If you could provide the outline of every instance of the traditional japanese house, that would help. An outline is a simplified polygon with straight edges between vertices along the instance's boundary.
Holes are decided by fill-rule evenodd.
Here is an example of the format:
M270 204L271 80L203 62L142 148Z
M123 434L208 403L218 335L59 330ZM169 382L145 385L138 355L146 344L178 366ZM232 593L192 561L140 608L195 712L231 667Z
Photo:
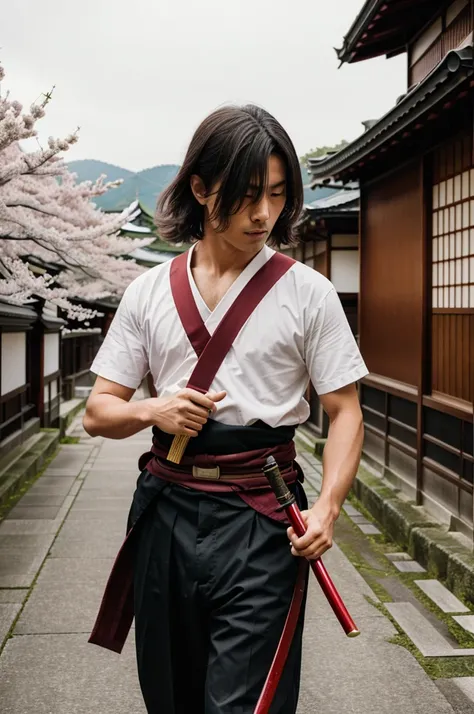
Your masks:
M315 191L320 197L306 205L298 229L301 244L292 250L295 257L327 277L335 286L354 334L357 335L358 323L357 316L359 284L359 253L358 249L359 197L359 189L356 183L346 185L334 183L329 186L315 185ZM328 423L314 388L310 386L308 395L311 411L309 426L319 436L327 436Z
M325 161L309 161L314 181L360 182L360 254L359 343L371 374L359 386L366 430L365 457L405 494L454 529L473 537L474 274L474 101L473 5L470 0L443 1L371 0L366 2L347 34L338 55L341 63L351 63L382 55L389 57L405 52L407 59L407 92L385 116L370 124L359 138Z
M12 449L24 442L28 437L39 430L39 421L35 396L32 391L32 363L33 355L32 334L34 325L37 319L37 312L30 306L17 306L0 301L0 459Z

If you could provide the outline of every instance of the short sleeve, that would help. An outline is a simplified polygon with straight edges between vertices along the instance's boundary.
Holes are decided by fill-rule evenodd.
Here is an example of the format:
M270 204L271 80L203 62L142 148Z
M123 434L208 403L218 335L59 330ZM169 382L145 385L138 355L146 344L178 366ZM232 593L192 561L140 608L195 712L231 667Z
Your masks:
M99 376L132 389L137 389L149 370L148 361L143 331L139 323L138 314L137 286L135 282L129 285L124 294L104 340L91 366L91 371Z
M332 288L323 299L319 307L314 310L314 314L310 314L307 319L307 326L305 332L305 360L309 376L317 393L321 395L334 391L354 382L367 375L368 371L364 362L335 288Z

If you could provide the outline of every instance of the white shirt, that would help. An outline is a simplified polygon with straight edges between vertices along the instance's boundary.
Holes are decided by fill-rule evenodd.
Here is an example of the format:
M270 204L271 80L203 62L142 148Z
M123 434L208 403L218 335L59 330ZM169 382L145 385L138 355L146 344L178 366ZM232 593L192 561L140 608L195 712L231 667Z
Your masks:
M305 394L309 378L320 395L333 391L358 380L368 373L334 287L323 275L299 262L295 262L258 305L239 333L211 385L211 391L226 390L227 396L219 404L214 418L224 423L238 425L249 425L260 419L270 426L293 425L306 421L310 412ZM150 370L158 396L170 395L185 387L197 360L197 356L184 331L173 300L170 285L170 261L151 269L134 280L126 290L104 341L90 370L100 376L135 390ZM197 288L190 269L192 248L188 258L188 277L197 307L208 331L211 336L227 310L251 278L275 253L266 245L242 272L212 312L208 309Z

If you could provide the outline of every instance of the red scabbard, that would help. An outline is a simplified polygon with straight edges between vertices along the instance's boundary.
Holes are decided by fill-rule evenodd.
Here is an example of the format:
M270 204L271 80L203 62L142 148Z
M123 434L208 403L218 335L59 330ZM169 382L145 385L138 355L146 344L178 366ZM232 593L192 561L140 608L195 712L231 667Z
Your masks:
M273 661L255 710L253 714L268 714L287 658L297 623L304 594L306 572L308 561L328 601L347 636L354 637L360 633L320 558L311 561L301 560L305 567L300 566L292 600L281 638ZM297 536L301 538L306 532L306 525L294 497L289 490L280 473L276 462L273 457L269 457L264 471L277 498Z

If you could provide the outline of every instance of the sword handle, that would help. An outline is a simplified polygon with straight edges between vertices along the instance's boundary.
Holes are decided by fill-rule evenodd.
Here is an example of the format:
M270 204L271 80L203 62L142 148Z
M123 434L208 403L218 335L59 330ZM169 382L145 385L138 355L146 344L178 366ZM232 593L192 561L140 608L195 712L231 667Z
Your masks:
M167 460L174 463L179 464L181 460L186 448L189 441L190 437L186 435L176 435L173 439L172 443L167 456Z

